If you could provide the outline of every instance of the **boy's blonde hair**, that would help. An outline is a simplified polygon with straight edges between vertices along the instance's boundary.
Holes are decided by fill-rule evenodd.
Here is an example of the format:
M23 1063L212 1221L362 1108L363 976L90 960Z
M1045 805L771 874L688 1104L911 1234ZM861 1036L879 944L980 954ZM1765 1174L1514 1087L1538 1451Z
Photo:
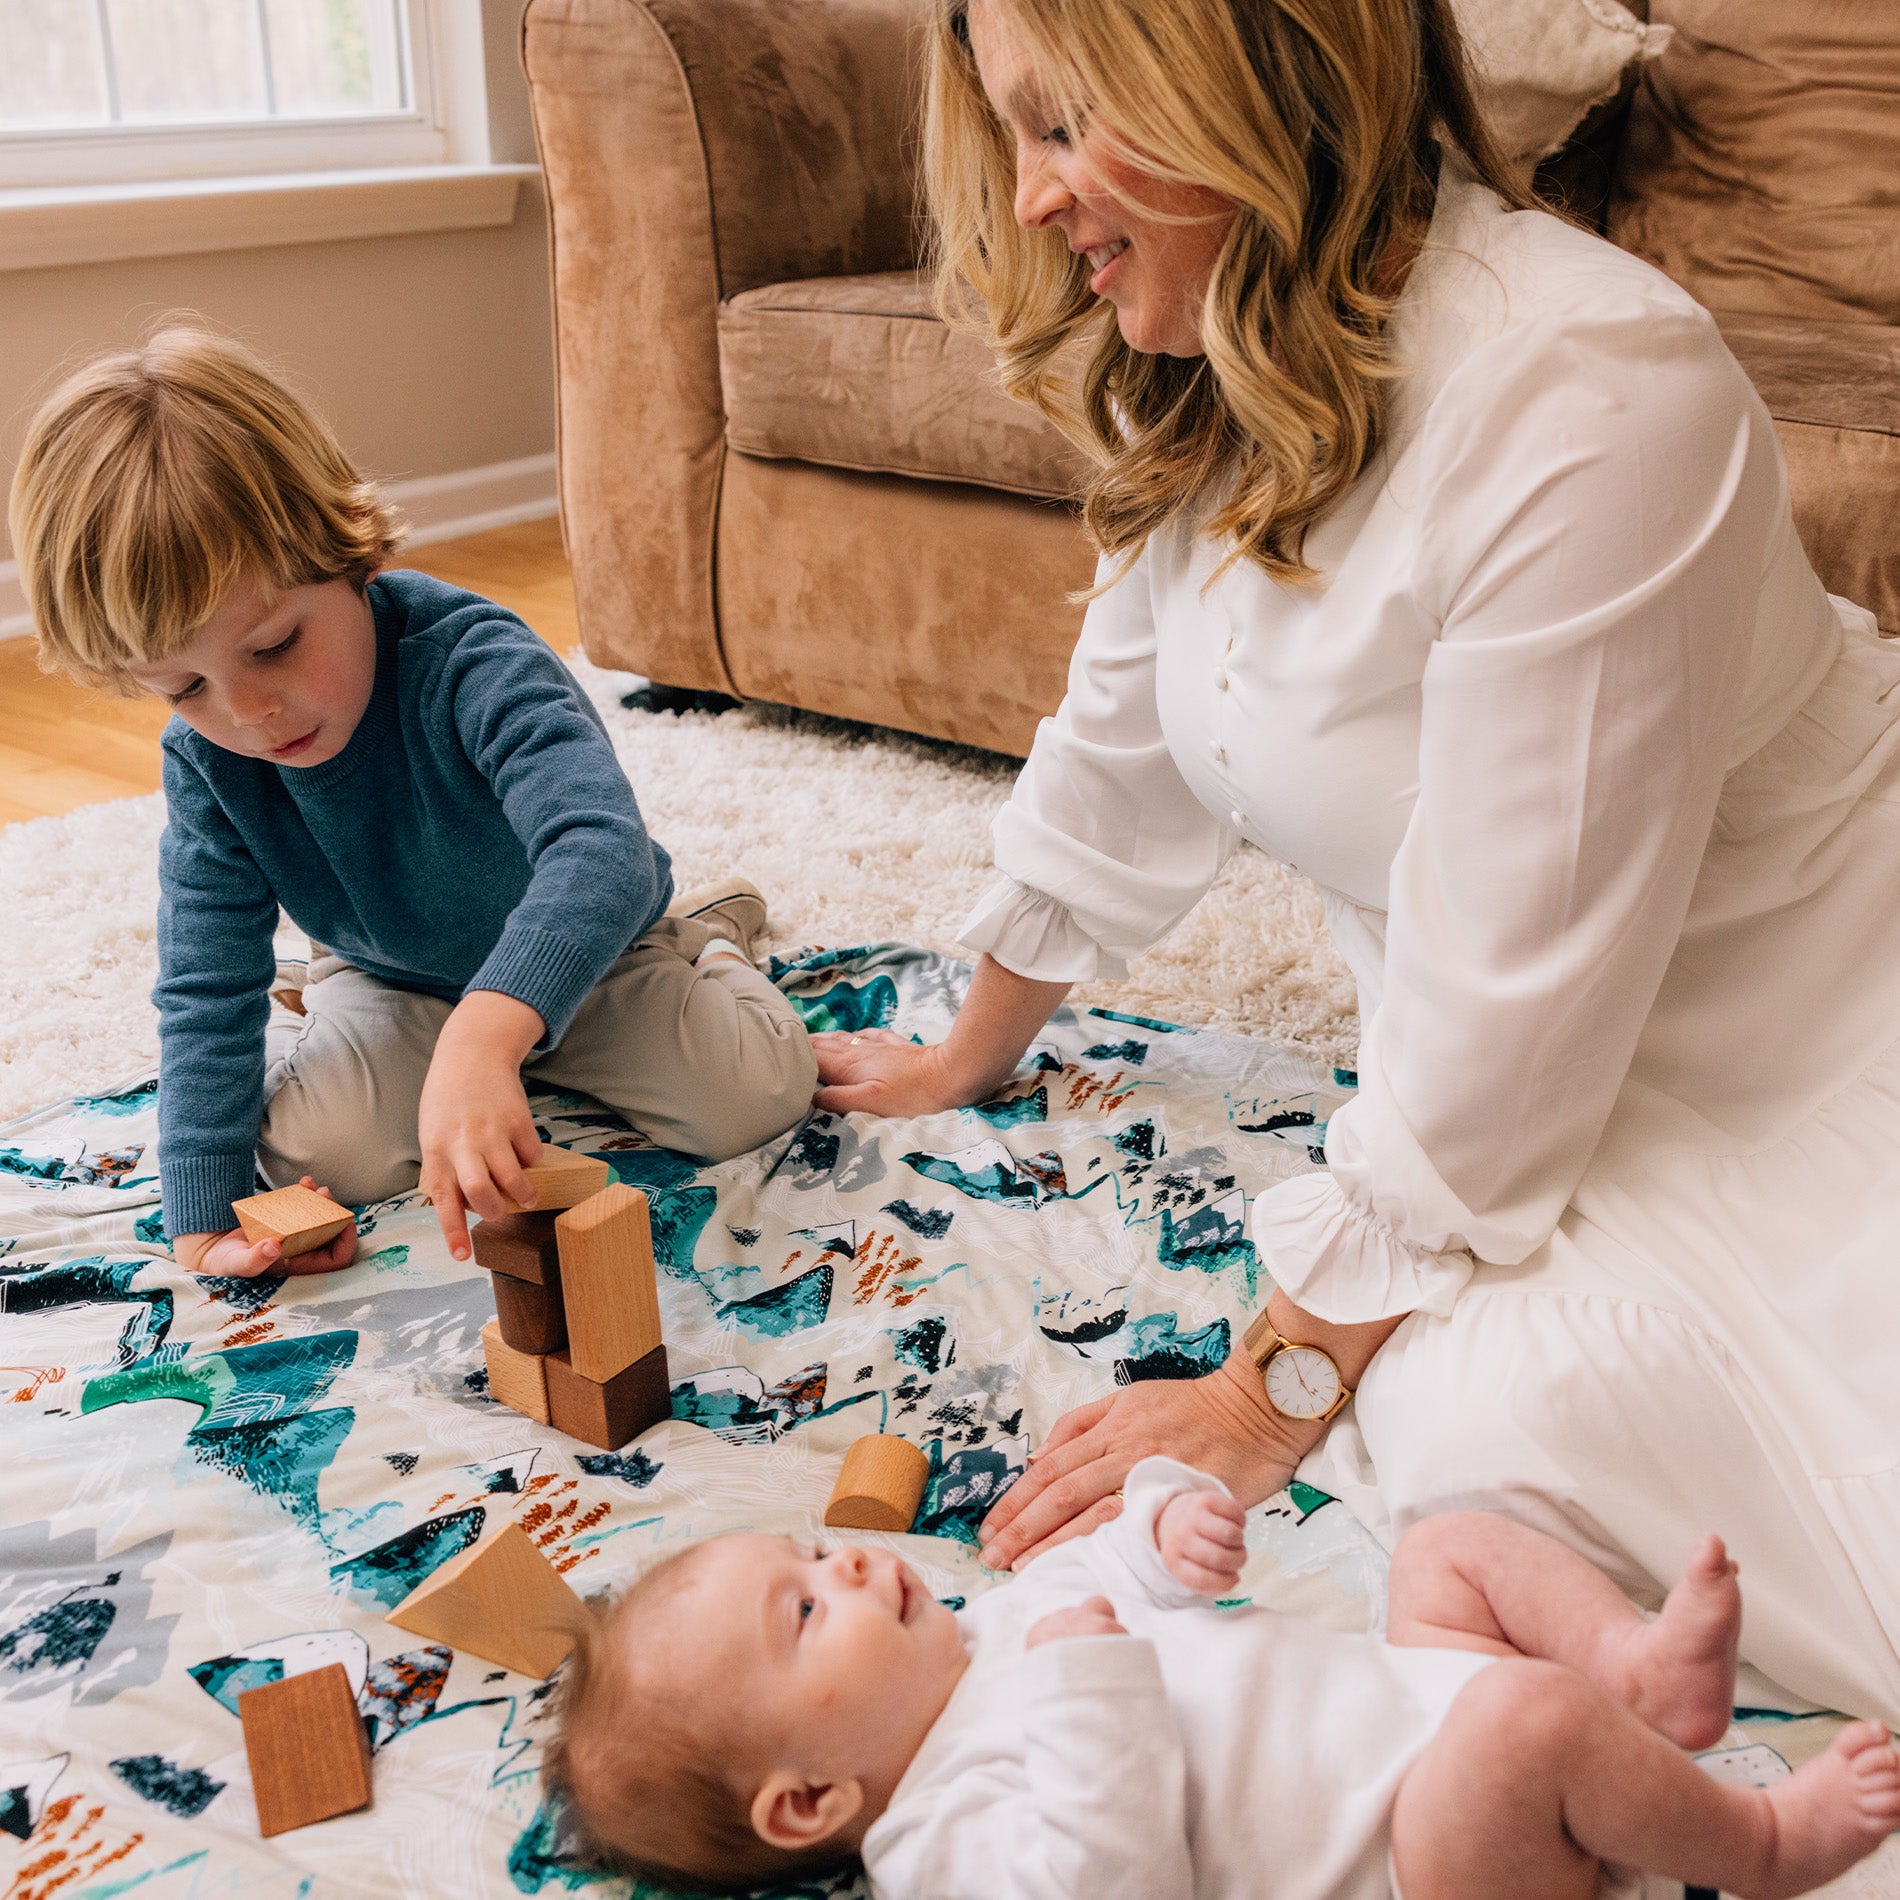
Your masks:
M402 523L345 455L328 426L244 346L194 324L170 321L137 348L99 356L72 374L43 405L29 429L9 498L11 534L38 632L41 662L94 684L128 686L130 665L168 660L190 643L236 586L247 582L280 589L343 578L363 586L400 545Z
M669 1891L735 1894L849 1865L850 1851L828 1843L800 1853L776 1848L753 1832L747 1756L762 1749L761 1738L722 1727L721 1710L679 1684L678 1667L688 1635L665 1616L697 1551L697 1545L656 1566L608 1606L593 1602L563 1672L556 1705L557 1732L544 1753L543 1780L565 1810L577 1848L590 1859Z

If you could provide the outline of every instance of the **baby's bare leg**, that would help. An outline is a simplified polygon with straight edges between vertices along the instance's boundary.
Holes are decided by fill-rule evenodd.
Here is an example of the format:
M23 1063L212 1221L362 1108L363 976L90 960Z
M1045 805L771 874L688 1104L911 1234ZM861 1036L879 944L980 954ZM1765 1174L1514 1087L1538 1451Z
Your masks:
M1829 1881L1875 1849L1900 1822L1900 1760L1882 1728L1865 1722L1848 1728L1827 1753L1768 1791L1719 1785L1607 1693L1562 1666L1512 1658L1487 1669L1462 1690L1436 1736L1402 1781L1391 1822L1394 1864L1406 1900L1589 1900L1605 1860L1755 1900L1782 1900Z
M1393 1554L1387 1639L1395 1644L1462 1648L1560 1662L1584 1675L1673 1742L1693 1750L1719 1741L1730 1720L1742 1604L1734 1570L1719 1539L1703 1539L1655 1621L1646 1620L1608 1579L1569 1548L1508 1518L1484 1513L1453 1513L1425 1519L1407 1531Z

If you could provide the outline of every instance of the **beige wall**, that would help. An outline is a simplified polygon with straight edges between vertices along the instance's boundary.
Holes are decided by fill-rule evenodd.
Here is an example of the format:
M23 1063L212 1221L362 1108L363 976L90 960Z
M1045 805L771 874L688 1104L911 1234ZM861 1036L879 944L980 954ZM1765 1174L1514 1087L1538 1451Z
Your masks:
M0 272L0 481L10 481L26 421L63 364L86 352L128 343L163 312L188 308L237 333L283 368L332 421L348 450L371 472L390 479L440 473L546 453L554 448L553 374L544 206L536 180L519 193L514 223L504 227ZM533 159L526 92L516 56L514 29L521 0L485 0L491 150L496 161Z

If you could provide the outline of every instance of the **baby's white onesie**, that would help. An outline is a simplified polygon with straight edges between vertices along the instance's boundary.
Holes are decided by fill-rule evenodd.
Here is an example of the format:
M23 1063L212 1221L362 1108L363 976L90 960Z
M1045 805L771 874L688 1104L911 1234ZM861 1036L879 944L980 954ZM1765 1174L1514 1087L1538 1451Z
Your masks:
M1170 1460L1148 1458L1131 1473L1120 1518L1051 1552L959 1615L970 1666L862 1847L865 1866L879 1900L1391 1900L1388 1821L1398 1785L1463 1686L1492 1658L1461 1651L1397 1647L1259 1608L1216 1609L1164 1569L1153 1537L1160 1506L1183 1489L1222 1491L1218 1481ZM1025 1633L1042 1617L1096 1595L1108 1597L1128 1635L1054 1640L1025 1652Z

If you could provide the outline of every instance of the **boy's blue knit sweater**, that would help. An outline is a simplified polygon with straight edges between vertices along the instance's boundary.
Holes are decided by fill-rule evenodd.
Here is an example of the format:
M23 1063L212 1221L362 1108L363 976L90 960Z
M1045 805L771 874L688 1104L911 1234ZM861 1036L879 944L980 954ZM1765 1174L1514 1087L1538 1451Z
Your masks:
M342 753L319 766L282 766L220 749L175 718L162 737L168 821L159 852L160 1178L169 1235L233 1227L232 1200L252 1192L263 1101L265 1027L279 905L311 937L359 968L401 986L456 1000L470 989L503 991L540 1013L550 1047L611 963L660 917L673 892L669 856L648 834L599 717L558 658L522 621L488 600L414 572L392 572L370 582L378 665L371 702Z

